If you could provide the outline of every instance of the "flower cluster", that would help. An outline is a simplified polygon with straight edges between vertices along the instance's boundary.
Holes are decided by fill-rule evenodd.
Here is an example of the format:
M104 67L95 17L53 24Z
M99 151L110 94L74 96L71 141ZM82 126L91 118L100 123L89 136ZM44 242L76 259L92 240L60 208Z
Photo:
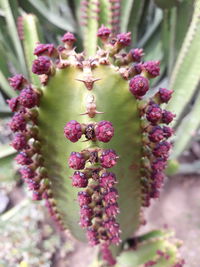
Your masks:
M101 243L102 245L107 247L106 250L104 246L104 255L107 260L112 259L112 255L108 248L109 244L119 244L120 240L120 230L119 225L116 221L115 217L119 212L119 208L117 203L118 193L114 186L116 183L116 177L114 173L106 171L116 165L118 157L115 151L111 149L103 149L96 147L98 148L89 148L79 152L71 152L68 162L69 167L75 170L75 171L71 178L73 186L79 188L85 188L85 190L78 193L78 200L80 207L80 224L82 228L86 228L87 236L89 243L93 246ZM111 122L107 121L102 121L95 123L81 124L74 120L70 120L64 127L64 134L66 138L72 142L77 142L81 137L84 134L87 140L95 141L97 140L106 143L110 141L114 134L114 128Z
M117 203L118 193L114 186L116 183L116 175L113 173L106 170L116 165L118 156L115 151L110 149L105 149L105 150L97 148L98 149L88 149L81 152L72 152L68 161L69 167L76 170L71 178L72 178L72 186L80 188L85 188L85 191L80 191L78 194L78 200L80 207L80 223L81 227L86 228L88 240L91 245L98 245L101 241L109 244L118 244L120 241L120 231L119 224L116 222L115 217L119 212L119 208ZM87 162L93 164L85 168Z
M37 57L33 62L32 68L32 72L35 74L39 75L40 80L42 84L46 85L50 76L54 75L56 71L56 68L63 68L68 66L68 57L69 57L74 54L73 53L73 47L74 43L76 40L75 36L71 33L68 32L64 34L64 35L61 39L64 44L64 46L60 46L56 48L53 44L44 44L38 43L34 51L34 55L38 56Z
M72 120L65 124L64 131L65 137L72 142L77 142L81 137L84 134L87 140L97 141L95 140L97 140L101 142L105 142L106 143L110 141L114 134L114 128L111 122L107 121L101 121L97 123L95 123L81 124L74 120Z
M42 200L42 195L46 187L44 183L43 178L44 178L40 172L41 167L39 159L40 157L40 149L38 145L38 140L36 132L36 123L37 111L33 109L38 106L41 94L40 91L32 87L25 78L21 75L16 75L9 79L10 85L16 90L20 91L20 95L7 101L12 112L15 112L9 125L11 129L15 134L11 145L20 153L16 157L17 163L21 165L20 171L22 178L28 185L29 189L33 191L33 200Z
M173 134L173 129L166 125L170 124L175 116L174 114L160 107L160 103L167 103L171 97L172 91L165 89L159 89L159 91L153 98L146 102L146 104L141 107L141 116L144 121L143 136L144 147L143 151L144 155L143 160L144 169L142 174L143 176L141 180L143 197L143 206L150 206L150 198L158 198L160 193L159 191L163 184L165 176L164 174L164 170L166 166L170 151L171 147L171 143L167 141Z
M41 96L41 92L33 87L25 78L23 75L18 74L9 79L10 84L14 90L18 90L21 93L16 97L8 100L8 104L11 110L14 114L10 123L10 128L15 134L11 145L19 152L15 159L16 161L21 167L19 171L23 180L32 192L32 199L37 200L46 199L46 205L48 208L51 215L60 229L64 229L61 219L55 204L53 201L52 193L49 186L49 182L46 170L43 165L43 159L41 153L41 145L39 140L37 124L37 112L36 107L39 106ZM35 55L39 55L42 53L52 54L54 51L52 46L43 46L39 45L35 51Z
M46 190L43 194L43 198L46 200L45 205L47 208L58 229L62 231L63 230L65 230L65 227L62 221L62 219L57 208L55 201L53 197L53 193L52 193L51 189Z

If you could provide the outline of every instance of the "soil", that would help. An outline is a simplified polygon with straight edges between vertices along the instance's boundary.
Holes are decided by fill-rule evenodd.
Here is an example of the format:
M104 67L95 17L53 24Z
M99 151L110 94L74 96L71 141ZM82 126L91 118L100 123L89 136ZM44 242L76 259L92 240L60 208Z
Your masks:
M200 248L199 244L200 234L200 195L199 191L200 185L200 176L175 176L170 178L166 184L164 189L159 200L156 201L146 213L147 220L148 224L143 229L143 231L149 229L162 227L167 225L167 228L174 229L177 238L183 241L183 245L180 250L182 256L186 262L184 266L187 267L200 267Z

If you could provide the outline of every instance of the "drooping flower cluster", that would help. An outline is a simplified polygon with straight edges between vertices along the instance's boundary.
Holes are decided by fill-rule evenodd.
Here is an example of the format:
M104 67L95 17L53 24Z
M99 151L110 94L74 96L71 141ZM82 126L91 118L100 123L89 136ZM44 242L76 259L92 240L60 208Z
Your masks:
M141 181L143 197L143 206L150 206L150 198L159 198L159 191L163 183L165 175L164 174L164 170L166 166L170 151L171 147L171 143L166 140L173 135L173 129L165 125L171 123L175 116L174 114L160 107L160 104L167 103L170 99L173 92L174 91L163 88L160 88L156 95L149 100L144 103L139 107L142 120L143 120L143 140L144 146L143 151L144 151L142 177ZM151 62L143 64L144 68L141 75L137 75L132 78L129 83L129 88L131 93L139 100L148 92L149 88L149 82L147 78L153 78L159 74L159 63L151 61Z
M19 171L23 180L27 185L32 192L32 200L39 200L46 199L46 205L49 211L56 223L59 229L64 229L64 227L56 206L53 200L52 192L49 186L49 182L47 172L43 164L44 160L41 153L41 146L40 139L38 134L39 130L37 126L37 121L38 113L37 108L39 105L42 94L40 90L36 88L27 81L23 75L18 74L9 79L9 82L13 89L19 91L19 95L18 96L7 101L9 106L11 110L14 114L11 121L9 125L11 129L15 134L11 145L19 152L15 159L16 161L21 167Z
M87 236L90 244L93 246L103 242L103 244L118 244L120 241L119 233L120 234L119 224L117 223L115 218L119 211L118 205L117 203L118 193L114 186L116 183L116 177L114 173L106 171L107 169L112 168L117 162L118 157L115 151L111 149L103 149L96 147L98 148L89 148L79 152L72 152L69 158L68 163L69 167L76 170L71 178L72 178L72 186L79 188L85 188L85 190L78 193L78 200L80 207L80 226L87 229ZM95 141L97 140L106 143L110 141L114 134L114 128L111 122L107 121L101 121L97 123L80 124L76 121L69 121L64 128L64 133L67 139L73 142L79 141L83 133L87 140Z
M171 123L175 116L172 112L166 110L161 108L160 105L169 101L172 95L173 91L165 88L160 88L156 94L150 100L144 100L143 98L150 89L149 79L159 76L160 72L160 61L153 61L141 62L142 58L144 54L142 49L132 49L127 53L120 53L121 49L129 45L131 41L130 37L130 33L120 34L115 38L111 38L107 28L106 29L103 25L99 30L98 34L102 41L106 51L114 58L116 63L119 67L119 72L124 79L129 80L129 90L138 101L138 108L139 108L142 121L143 143L144 143L141 173L141 180L143 200L143 206L150 206L150 198L159 198L159 192L164 180L164 170L166 166L172 144L166 140L173 135L173 129L166 125ZM106 38L104 38L104 33L106 33ZM139 101L142 100L141 105Z
M40 147L38 139L36 123L37 114L37 110L33 108L36 108L39 103L41 92L33 87L22 75L16 75L9 79L10 85L16 90L20 91L19 96L8 100L8 103L12 112L15 112L12 119L10 123L10 128L15 134L12 142L12 146L19 151L19 153L16 158L18 164L22 165L20 172L23 179L28 185L29 189L33 191L33 199L38 200L42 199L42 194L45 190L46 186L43 180L45 177L41 174L40 155Z

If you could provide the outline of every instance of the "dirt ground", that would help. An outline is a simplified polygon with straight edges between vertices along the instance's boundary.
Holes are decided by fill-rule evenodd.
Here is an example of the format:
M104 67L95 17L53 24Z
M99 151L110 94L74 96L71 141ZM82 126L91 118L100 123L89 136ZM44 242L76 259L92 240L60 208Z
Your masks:
M160 199L154 203L151 207L147 212L147 218L148 224L144 227L143 231L147 228L152 228L161 227L167 225L170 229L174 229L176 233L177 238L183 241L183 245L180 251L182 256L186 262L185 267L200 267L200 176L189 176L183 177L177 176L169 179L166 184Z
M176 176L169 178L159 200L153 202L149 209L146 210L147 225L142 227L141 232L145 232L151 229L161 228L166 226L170 229L174 229L176 233L177 238L183 241L183 245L180 250L182 257L186 260L185 267L200 267L200 188L200 176L186 176L184 177ZM57 260L54 266L57 267L88 267L91 262L95 252L85 244L76 243L75 254L74 252L69 255L67 261L58 259Z

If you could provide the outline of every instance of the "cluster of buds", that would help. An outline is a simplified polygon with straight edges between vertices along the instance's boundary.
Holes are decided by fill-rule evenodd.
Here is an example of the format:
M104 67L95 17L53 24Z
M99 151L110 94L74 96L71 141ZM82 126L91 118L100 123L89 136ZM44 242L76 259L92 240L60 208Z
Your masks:
M103 244L118 244L120 241L120 232L119 225L116 221L115 217L119 212L119 208L117 203L118 193L114 186L116 183L116 177L114 173L106 171L116 165L118 157L115 151L111 149L102 149L97 147L95 148L89 148L79 152L72 152L69 158L68 163L69 167L76 170L71 178L72 178L72 186L79 188L85 188L85 190L78 193L78 200L80 207L80 226L86 229L89 242L92 246L102 243ZM76 121L70 121L65 125L64 132L66 138L72 142L78 141L81 137L83 133L87 139L93 141L109 142L114 134L114 129L112 123L108 121L102 121L98 123L84 124L80 124Z
M159 190L163 184L164 176L163 170L165 169L171 146L171 143L166 140L173 135L173 130L167 126L174 119L175 115L169 111L161 108L160 105L169 101L172 95L173 91L161 87L154 97L145 102L142 98L146 95L150 88L149 80L160 75L160 61L153 61L141 62L142 58L144 54L142 49L132 49L127 53L118 53L122 48L127 46L131 43L130 33L118 34L115 39L110 37L111 32L106 27L102 26L98 31L98 35L101 39L108 54L114 58L116 63L119 67L119 71L123 78L129 80L129 90L140 103L138 102L141 118L143 122L142 124L144 151L144 156L142 160L142 176L141 180L143 197L143 206L150 206L150 198L159 198Z
M28 185L29 189L33 191L33 200L41 200L43 193L48 186L42 165L42 157L40 153L40 144L38 136L37 119L37 112L36 108L39 104L41 93L38 89L33 88L33 86L26 80L24 76L18 74L13 77L9 79L10 84L14 90L18 90L20 92L18 96L7 101L12 112L15 112L9 125L11 129L15 134L12 142L12 146L20 153L15 158L18 164L22 165L20 171L22 178Z
M138 101L138 106L142 122L143 142L143 153L141 173L141 180L143 200L143 206L150 206L150 198L159 198L159 192L164 180L164 169L165 169L171 147L171 143L166 140L171 137L173 133L172 128L166 126L171 123L175 116L174 114L160 107L160 105L169 101L172 95L173 91L165 88L160 88L158 92L149 100L144 100L143 98L150 89L149 79L159 76L160 72L160 61L153 61L141 62L143 54L144 56L143 50L138 48L132 49L127 53L120 53L121 49L129 45L131 41L130 33L117 34L116 38L111 38L109 30L103 26L98 30L98 35L101 39L105 49L107 51L108 55L114 58L115 62L119 67L119 71L123 78L129 81L129 91Z
M171 146L171 142L167 141L173 134L173 129L165 125L170 123L174 119L174 114L166 110L163 110L158 104L164 103L163 90L166 96L165 103L170 99L172 92L171 90L163 89L161 88L157 94L142 108L141 114L144 122L143 127L143 141L144 145L143 152L144 157L143 160L143 164L144 168L142 173L143 177L141 181L142 182L143 198L143 206L150 206L150 198L158 198L160 193L159 191L163 184L165 175L164 174L164 170L167 164L168 159Z
M42 95L40 90L35 88L27 81L23 75L19 74L9 78L9 82L13 89L19 91L19 95L7 101L9 106L11 110L14 114L10 123L9 124L10 128L15 134L11 145L19 152L15 159L17 163L21 166L19 170L21 177L28 187L32 192L32 200L39 200L46 199L46 204L48 208L50 213L55 221L59 229L64 229L64 227L57 209L53 200L52 193L50 186L46 168L44 166L44 161L43 157L41 153L41 144L39 136L39 130L37 124L38 111L37 111L40 101Z
M62 231L66 229L66 227L65 227L60 214L57 208L54 197L53 196L52 190L50 188L44 192L43 195L43 199L45 199L45 206L46 206L51 217L55 223L55 224L60 231Z
M44 44L38 43L34 51L34 55L38 57L33 62L32 68L32 72L37 75L39 75L40 80L43 85L46 85L50 77L51 76L55 75L56 71L56 69L61 69L66 67L69 66L69 58L71 57L75 57L75 53L73 49L73 45L76 40L75 36L71 33L68 32L64 34L64 35L61 39L64 44L64 46L60 46L56 48L53 44Z
M74 120L70 120L66 125L64 129L64 133L67 139L71 141L72 142L77 142L81 137L84 133L86 139L88 140L105 142L106 143L110 141L114 134L114 128L111 122L107 121L100 121L99 123L95 123L81 124Z
M173 91L165 88L160 88L153 98L147 101L142 101L139 105L140 114L142 119L143 143L144 144L143 151L143 156L142 163L143 167L141 172L142 176L141 180L143 197L143 205L146 207L150 205L150 198L158 198L160 193L159 191L163 184L165 175L164 174L164 170L166 166L170 151L171 147L171 143L166 140L173 135L173 129L166 125L171 123L175 116L174 114L160 107L161 104L166 103L170 100ZM139 100L144 96L149 89L149 82L147 78L141 75L137 75L131 79L129 84L130 88L130 92Z

